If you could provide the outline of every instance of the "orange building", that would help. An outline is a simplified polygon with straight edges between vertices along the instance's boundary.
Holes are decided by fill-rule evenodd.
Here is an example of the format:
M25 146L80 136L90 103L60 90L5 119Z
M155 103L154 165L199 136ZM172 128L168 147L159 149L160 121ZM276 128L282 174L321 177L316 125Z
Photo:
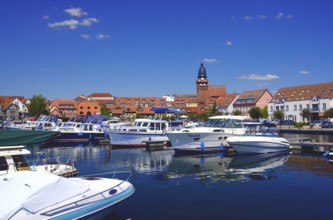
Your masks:
M80 102L77 106L77 114L84 115L100 115L100 111L101 105L96 101L82 101L84 102Z
M76 101L69 99L55 99L50 102L50 114L60 115L59 116L59 117L64 118L69 118L74 117L77 113L77 105Z

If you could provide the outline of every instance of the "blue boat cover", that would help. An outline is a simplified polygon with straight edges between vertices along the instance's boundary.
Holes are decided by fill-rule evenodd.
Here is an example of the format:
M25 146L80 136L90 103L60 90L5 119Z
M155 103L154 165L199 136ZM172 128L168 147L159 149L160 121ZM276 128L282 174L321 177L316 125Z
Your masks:
M151 111L154 111L156 113L180 113L182 112L178 109L172 108L152 108Z

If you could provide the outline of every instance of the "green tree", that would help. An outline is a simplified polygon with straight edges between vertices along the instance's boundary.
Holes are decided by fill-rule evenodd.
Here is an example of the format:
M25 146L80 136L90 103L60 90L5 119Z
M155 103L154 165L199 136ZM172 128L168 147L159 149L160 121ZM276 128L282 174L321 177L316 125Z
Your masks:
M218 113L216 102L214 102L214 105L209 107L207 114L208 114L208 117L217 115Z
M261 109L262 118L267 119L269 115L268 112L268 106L266 105L265 107Z
M110 111L105 104L102 104L100 110L101 115L109 117L111 117Z
M242 115L242 112L239 110L234 110L233 113L233 115Z
M307 120L307 122L309 122L312 114L311 113L309 109L305 108L305 110L304 108L300 114L303 118L303 122L305 117Z
M29 106L28 105L29 115L38 118L40 115L45 114L49 114L49 111L47 102L46 98L45 98L41 95L34 95L31 100L31 102Z
M262 117L261 109L258 107L254 107L250 109L248 113L249 113L250 117L253 119L258 119Z
M332 118L333 116L333 108L331 108L327 110L324 112L324 117L328 118Z
M280 120L280 121L284 118L284 114L283 111L279 110L277 110L273 112L274 118Z

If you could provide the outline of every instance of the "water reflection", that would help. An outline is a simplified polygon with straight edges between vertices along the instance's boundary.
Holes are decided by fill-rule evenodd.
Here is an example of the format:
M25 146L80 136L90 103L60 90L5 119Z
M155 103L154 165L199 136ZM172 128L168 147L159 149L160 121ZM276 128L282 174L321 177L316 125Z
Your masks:
M276 168L283 166L289 157L289 153L275 153L273 154L265 154L245 155L225 156L222 154L214 155L186 156L174 157L165 176L167 178L177 178L185 176L194 175L201 181L245 181L251 179L271 179Z
M175 156L173 150L149 151L140 148L134 149L114 149L109 145L96 146L92 145L73 144L70 146L61 146L63 145L49 147L41 146L26 146L33 153L27 158L36 159L37 152L42 151L45 156L49 158L56 157L63 157L76 162L81 175L85 175L108 172L129 170L138 173L142 173L154 175L161 175L162 179L172 179L187 176L195 176L196 179L214 181L227 181L257 179L269 179L277 177L274 172L277 168L283 166L287 161L288 169L300 169L308 171L321 173L326 172L328 176L333 176L331 164L319 155L307 155L303 154L297 155L290 155L284 152L280 153L245 155L237 155L231 156L220 153L203 155L179 156Z

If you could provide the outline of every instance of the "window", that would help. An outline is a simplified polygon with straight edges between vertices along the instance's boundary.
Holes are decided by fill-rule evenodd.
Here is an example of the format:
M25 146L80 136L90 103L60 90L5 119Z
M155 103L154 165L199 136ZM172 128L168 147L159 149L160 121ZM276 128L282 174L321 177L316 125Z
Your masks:
M293 111L297 111L297 105L294 105L294 107Z
M286 105L286 111L289 111L289 105Z
M299 107L299 111L302 111L302 105L300 103Z

